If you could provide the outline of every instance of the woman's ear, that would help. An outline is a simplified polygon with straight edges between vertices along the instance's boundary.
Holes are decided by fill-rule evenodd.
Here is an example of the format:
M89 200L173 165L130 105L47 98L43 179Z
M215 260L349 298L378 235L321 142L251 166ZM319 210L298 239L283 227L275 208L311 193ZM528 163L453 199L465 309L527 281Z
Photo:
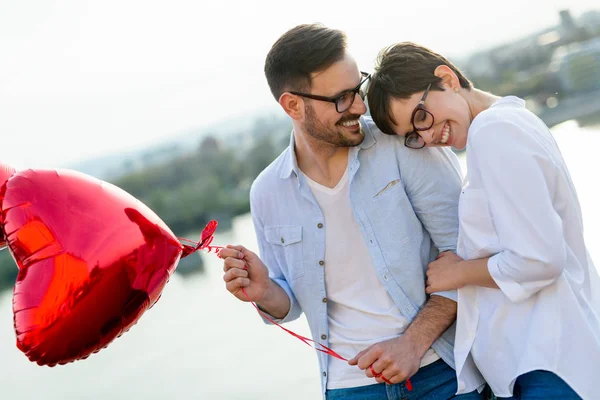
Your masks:
M451 68L446 65L440 65L435 69L434 74L436 77L440 78L442 82L442 86L456 92L460 89L460 82L458 77Z

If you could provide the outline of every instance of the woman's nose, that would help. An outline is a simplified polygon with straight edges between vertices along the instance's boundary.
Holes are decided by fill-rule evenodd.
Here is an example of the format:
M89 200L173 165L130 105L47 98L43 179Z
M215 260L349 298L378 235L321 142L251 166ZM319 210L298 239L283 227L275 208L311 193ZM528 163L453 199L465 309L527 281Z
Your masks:
M433 143L434 139L434 129L433 127L425 131L420 131L419 133L426 144L430 144Z

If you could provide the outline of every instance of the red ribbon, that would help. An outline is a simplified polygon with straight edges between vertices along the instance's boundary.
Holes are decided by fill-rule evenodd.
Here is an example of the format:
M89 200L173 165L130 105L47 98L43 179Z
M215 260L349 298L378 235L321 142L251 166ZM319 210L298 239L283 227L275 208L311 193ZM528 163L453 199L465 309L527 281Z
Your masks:
M298 334L284 327L275 321L267 314L258 307L249 297L244 288L241 289L243 293L249 302L250 302L260 315L289 334L297 338L312 348L318 351L344 361L349 361L330 348L309 338ZM192 246L183 244L184 250L184 257L198 250L205 250L209 253L212 252L219 256L218 252L225 247L221 246L210 246L214 238L213 236L217 226L217 221L212 220L207 224L202 233L200 242L195 242L181 238L178 239L195 244ZM375 378L380 378L388 384L393 384L388 380L380 373L376 373L372 365L368 367ZM409 379L405 379L405 384L408 391L412 391L413 387ZM244 269L247 269L245 265Z
M286 332L295 337L314 349L339 359L343 361L349 361L347 359L328 347L311 339L298 334L284 327L278 323L273 320L270 316L261 310L255 303L251 301L244 288L242 288L242 291L248 300L261 315L270 322L277 326ZM381 377L387 384L393 384L388 380L381 374L376 373L372 365L369 367L371 371L375 378ZM410 380L406 379L406 386L409 391L413 390Z

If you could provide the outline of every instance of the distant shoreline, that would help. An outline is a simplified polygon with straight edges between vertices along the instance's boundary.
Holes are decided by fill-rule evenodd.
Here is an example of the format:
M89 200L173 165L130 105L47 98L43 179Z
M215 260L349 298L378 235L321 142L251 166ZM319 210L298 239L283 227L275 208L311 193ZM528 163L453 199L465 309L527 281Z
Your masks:
M570 120L575 120L581 125L594 124L600 122L600 90L596 90L590 92L577 94L563 99L553 108L545 108L537 114L547 126L551 127Z

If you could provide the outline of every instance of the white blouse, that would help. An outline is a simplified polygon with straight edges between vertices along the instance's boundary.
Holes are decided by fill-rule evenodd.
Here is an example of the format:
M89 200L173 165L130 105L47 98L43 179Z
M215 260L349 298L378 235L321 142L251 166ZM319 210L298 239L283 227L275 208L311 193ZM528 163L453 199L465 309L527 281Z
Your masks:
M557 374L584 399L600 398L596 378L600 377L600 279L584 244L582 215L576 191L558 147L545 124L525 108L525 101L515 97L505 97L477 116L469 129L467 144L467 174L459 205L460 225L457 252L464 260L489 257L488 270L500 289L467 286L458 291L458 311L455 350L459 393L466 393L477 388L477 381L468 381L468 372L478 369L498 397L511 397L516 377L534 370L546 370Z

